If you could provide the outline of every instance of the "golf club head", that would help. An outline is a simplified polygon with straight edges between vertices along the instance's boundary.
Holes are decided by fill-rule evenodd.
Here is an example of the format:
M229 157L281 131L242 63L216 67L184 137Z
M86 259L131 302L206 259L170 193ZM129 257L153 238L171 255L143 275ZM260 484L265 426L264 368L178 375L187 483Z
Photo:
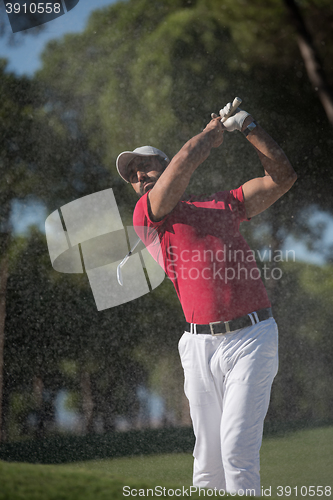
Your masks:
M120 285L123 286L123 283L121 269L121 265L119 264L117 268L117 280Z

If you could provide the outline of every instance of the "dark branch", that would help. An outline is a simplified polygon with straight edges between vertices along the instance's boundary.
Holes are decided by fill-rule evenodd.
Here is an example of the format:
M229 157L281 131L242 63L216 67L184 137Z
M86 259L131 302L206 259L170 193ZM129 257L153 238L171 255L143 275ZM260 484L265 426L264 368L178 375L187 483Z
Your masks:
M323 65L318 52L316 48L311 34L307 28L299 8L294 0L283 0L290 14L293 23L296 29L298 45L303 59L309 79L318 95L330 123L333 125L333 90L329 84Z

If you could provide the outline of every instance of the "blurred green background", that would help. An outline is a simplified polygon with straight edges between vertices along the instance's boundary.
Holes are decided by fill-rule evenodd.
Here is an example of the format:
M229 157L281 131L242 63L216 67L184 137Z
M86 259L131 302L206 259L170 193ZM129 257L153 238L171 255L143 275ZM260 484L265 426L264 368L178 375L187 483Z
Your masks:
M333 276L332 201L333 113L333 5L331 0L196 0L131 0L111 3L91 13L85 28L78 32L57 37L46 45L38 71L25 76L11 71L5 59L0 66L0 397L0 439L5 443L70 434L91 435L131 429L190 425L187 402L183 394L183 376L176 345L183 329L184 317L172 286L167 278L154 292L118 307L98 312L86 275L62 275L52 269L42 226L19 226L37 206L46 215L69 202L112 186L124 225L131 225L136 196L117 174L114 163L119 153L148 143L173 156L188 139L203 129L213 111L217 111L236 96L243 98L243 105L283 147L299 176L292 190L267 211L243 226L242 231L257 255L259 267L280 268L277 280L269 272L266 283L280 332L280 369L273 388L267 423L293 422L314 423L333 420L332 309ZM263 175L255 152L239 133L227 135L223 146L213 152L193 176L188 191L209 193L236 187L253 176ZM51 27L11 36L1 8L1 43L24 44L33 37L37 42ZM280 259L262 262L270 253ZM71 13L79 15L80 3Z

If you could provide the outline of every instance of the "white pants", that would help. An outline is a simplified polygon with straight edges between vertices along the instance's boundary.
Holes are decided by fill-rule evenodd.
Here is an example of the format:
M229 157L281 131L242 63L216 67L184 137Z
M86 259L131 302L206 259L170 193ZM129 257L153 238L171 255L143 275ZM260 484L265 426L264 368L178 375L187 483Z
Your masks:
M271 386L278 369L278 330L274 318L269 319L251 326L217 337L206 334L197 335L185 332L179 342L179 352L185 376L185 394L189 400L191 417L196 441L193 454L194 458L193 485L199 487L223 489L230 493L239 492L243 495L260 495L259 454L262 440L263 424L269 403Z

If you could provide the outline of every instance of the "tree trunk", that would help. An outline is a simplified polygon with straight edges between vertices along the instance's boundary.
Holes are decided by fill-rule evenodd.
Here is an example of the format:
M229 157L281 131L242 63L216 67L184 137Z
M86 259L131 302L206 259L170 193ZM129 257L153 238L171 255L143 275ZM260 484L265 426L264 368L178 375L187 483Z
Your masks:
M82 404L82 408L85 422L86 432L89 433L93 432L93 411L94 405L92 396L90 375L88 371L84 370L81 373L81 381L80 379L81 384Z
M2 412L3 390L3 377L4 355L5 326L6 308L6 291L8 275L8 257L4 256L0 261L0 443L2 439Z
M300 52L304 61L305 67L310 81L316 91L331 125L333 125L333 90L329 84L319 55L316 49L311 35L306 26L300 10L294 0L283 0L291 16L292 21L297 31L297 40Z
M33 381L33 392L34 408L37 419L37 423L35 433L35 437L38 439L45 437L45 424L43 412L43 392L44 386L42 378L39 376L34 376Z

